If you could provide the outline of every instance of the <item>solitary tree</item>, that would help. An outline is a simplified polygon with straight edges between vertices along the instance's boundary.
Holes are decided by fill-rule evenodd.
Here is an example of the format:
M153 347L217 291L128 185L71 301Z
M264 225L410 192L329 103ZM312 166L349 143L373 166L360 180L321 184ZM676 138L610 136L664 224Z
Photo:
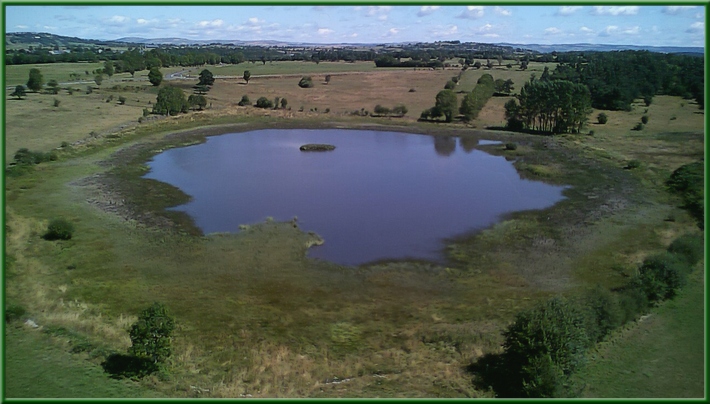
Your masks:
M113 64L111 61L105 61L103 71L103 73L107 75L109 78L113 76L115 71Z
M29 78L27 84L27 88L32 91L36 92L40 91L43 85L43 77L39 69L35 68L31 68L29 72Z
M198 85L205 85L209 86L213 85L213 84L215 80L213 75L209 70L205 69L200 73L199 78L199 80Z
M168 86L163 88L158 92L157 100L153 108L153 113L164 115L176 115L181 112L187 112L189 108L184 92L179 87Z
M281 107L282 109L286 109L288 103L286 99L287 98L282 98L281 101Z
M130 337L132 344L130 350L133 355L150 360L156 365L162 362L172 354L171 337L175 327L175 322L164 305L157 302L142 312L137 322L132 325L130 332Z
M243 78L248 85L248 83L251 77L251 74L249 70L245 70L243 74Z
M265 97L260 97L257 101L255 105L256 107L261 108L273 108L273 104L272 101Z
M436 103L434 109L441 114L438 115L444 115L446 122L451 122L458 108L458 103L456 95L452 90L446 89L439 92L436 96Z
M100 86L101 86L103 80L103 76L101 74L97 74L99 75L96 75L94 80L97 85Z
M163 79L163 75L160 71L158 67L152 67L149 72L148 77L148 78L150 82L153 86L159 86L161 83Z
M325 78L325 83L328 84L329 84L329 83L331 80L331 75L326 75Z
M22 97L26 95L25 89L24 86L20 85L17 85L15 88L14 92L9 95L14 96L18 98L18 99L22 99Z

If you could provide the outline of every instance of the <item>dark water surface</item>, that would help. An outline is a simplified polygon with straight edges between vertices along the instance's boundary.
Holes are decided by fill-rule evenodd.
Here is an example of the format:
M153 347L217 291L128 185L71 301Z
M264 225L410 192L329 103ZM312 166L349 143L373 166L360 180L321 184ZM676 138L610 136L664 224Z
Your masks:
M278 129L229 134L209 138L204 144L168 150L158 155L149 163L151 171L145 176L174 185L193 197L192 201L174 209L186 212L205 233L222 232L237 232L239 224L255 224L271 217L278 221L287 221L297 216L300 229L316 232L325 239L325 244L311 249L308 255L347 265L355 265L379 259L420 258L437 260L442 258L443 239L492 225L506 212L546 208L563 199L563 187L521 179L510 161L474 149L470 141L462 142L458 139L390 132L330 129L326 130ZM333 152L301 152L298 147L307 143L327 143L337 146Z

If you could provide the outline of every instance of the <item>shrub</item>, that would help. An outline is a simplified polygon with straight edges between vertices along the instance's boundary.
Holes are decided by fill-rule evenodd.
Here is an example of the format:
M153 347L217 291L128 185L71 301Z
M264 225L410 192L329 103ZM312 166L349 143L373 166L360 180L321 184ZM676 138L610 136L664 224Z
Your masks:
M298 83L299 87L304 88L312 88L314 85L311 77L309 76L305 77L302 77Z
M93 90L94 89L90 86L87 86L86 89L86 94L92 94Z
M416 89L412 88L410 88L408 92L413 93L411 92L416 92Z
M554 386L562 386L557 381L562 382L583 363L585 351L591 342L585 328L585 316L576 306L561 298L553 298L532 309L519 313L514 321L503 334L505 339L503 359L509 374L509 391L504 394L515 397L533 397L533 394L548 394L550 390L549 382L544 383L545 388L531 388L540 380L549 379L552 371L556 376ZM545 363L545 356L549 356L549 363Z
M145 117L149 116L150 112L150 110L146 108L144 108L142 112L143 117Z
M452 90L456 87L456 83L452 80L448 80L444 87L446 89Z
M249 95L243 95L241 99L238 104L240 106L246 106L251 104L250 100L248 96Z
M639 268L638 279L650 302L654 302L672 298L676 295L678 290L685 284L686 276L690 269L685 261L677 257L673 254L666 252L647 258Z
M598 285L594 288L584 293L579 301L580 306L587 317L587 323L585 327L591 340L595 342L600 341L614 329L618 327L624 322L625 315L620 305L619 299L610 291Z
M600 124L606 124L608 121L608 116L604 113L602 112L597 115L597 122Z
M377 104L374 108L374 113L378 115L389 115L390 113L390 109L382 106L379 104Z
M282 97L280 104L282 109L286 109L288 104L287 99L283 98Z
M127 101L126 97L122 96L119 96L118 101L120 105L125 105L126 101Z
M517 144L515 143L510 142L505 144L505 150L507 150L512 151L517 149Z
M156 302L147 309L142 312L137 322L133 324L129 333L132 344L130 352L137 357L149 359L155 364L162 362L170 356L172 352L171 341L171 336L175 326L175 322L164 305Z
M18 305L10 304L5 309L5 321L10 322L23 319L22 318L26 313L24 307Z
M619 291L619 305L622 316L621 325L636 319L640 315L648 311L649 301L645 292L638 281L634 280Z
M588 134L589 136L593 136L595 135L595 131L594 130L590 130Z
M62 218L58 218L51 221L48 226L47 231L43 237L47 240L67 240L71 239L74 231L74 227L72 223Z
M675 255L686 262L689 266L693 266L704 257L704 242L703 237L697 235L687 234L676 238L668 248L667 251Z
M635 160L635 159L628 162L626 167L624 168L629 169L635 169L640 167L641 166L641 162L639 160Z
M55 108L59 106L60 104L60 100L59 100L55 98L53 101L53 105Z
M637 131L641 131L643 128L643 124L642 122L638 122L632 129L632 130Z
M642 125L643 123L644 125L648 123L649 117L647 115L643 115L641 118Z
M683 199L684 203L683 208L688 210L691 215L695 218L700 229L704 229L704 165L702 161L690 163L680 167L673 172L666 183L670 191L679 194Z
M271 108L274 106L273 105L272 101L265 97L260 97L257 101L255 105L256 107L261 108Z
M57 153L53 151L48 153L39 152L35 152L31 151L26 148L21 148L15 153L14 158L15 163L19 165L31 165L49 161L54 161L58 159Z
M647 107L651 105L652 101L652 96L644 96L644 102Z
M408 110L408 108L403 104L398 104L393 108L391 112L395 115L398 116L403 116L407 114Z

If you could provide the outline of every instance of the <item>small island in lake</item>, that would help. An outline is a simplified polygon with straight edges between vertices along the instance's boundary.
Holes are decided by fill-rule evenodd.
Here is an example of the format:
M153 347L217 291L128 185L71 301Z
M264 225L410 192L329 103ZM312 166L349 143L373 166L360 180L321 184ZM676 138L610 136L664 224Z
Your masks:
M300 150L303 151L330 151L335 149L335 145L323 144L307 144L300 146Z

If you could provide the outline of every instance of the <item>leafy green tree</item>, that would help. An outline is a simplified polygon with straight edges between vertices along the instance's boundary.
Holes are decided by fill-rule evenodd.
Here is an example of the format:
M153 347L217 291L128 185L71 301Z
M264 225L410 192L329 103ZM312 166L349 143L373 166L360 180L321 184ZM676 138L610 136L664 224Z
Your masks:
M132 344L130 350L133 355L151 360L155 365L165 361L172 353L172 336L175 326L175 320L169 313L165 305L156 302L141 313L137 322L132 325L130 332L130 337Z
M204 85L209 86L213 85L215 80L213 75L209 70L205 69L200 72L198 85Z
M29 77L28 81L26 85L28 89L34 92L38 92L41 90L44 83L43 81L43 77L39 69L35 68L31 68L29 72Z
M602 112L597 115L597 122L600 124L606 124L608 121L608 117L606 113L605 113Z
M436 96L435 111L438 112L438 116L444 115L446 122L451 122L455 113L457 112L458 108L458 101L455 93L451 90L446 89L439 92Z
M445 89L453 90L456 86L456 82L452 81L454 80L449 80L445 85Z
M195 94L188 96L188 101L189 105L193 108L198 107L201 111L207 104L206 98L202 95L193 95Z
M251 72L248 70L244 70L244 75L242 75L242 77L249 85L249 79L251 79Z
M101 86L103 79L103 75L99 74L95 76L94 80L97 85L97 86Z
M402 117L407 114L408 110L406 106L403 104L398 104L391 110L392 114L396 115L397 116Z
M471 92L467 94L462 101L459 111L464 117L464 119L468 121L476 118L478 114L495 92L495 83L492 76L489 74L485 74L478 80L477 84Z
M286 109L286 108L288 104L288 102L286 98L282 98L281 101L281 107L282 109Z
M156 103L153 107L153 113L164 115L176 115L181 112L187 112L189 108L184 92L179 87L167 86L162 88L161 88L158 94Z
M115 72L113 63L112 62L107 60L107 61L104 62L103 73L107 75L109 78L113 76Z
M17 99L22 99L22 97L26 95L25 87L21 85L17 85L15 88L14 92L9 95L19 98Z
M127 100L128 99L124 96L119 96L118 100L120 105L125 105L125 104Z
M153 86L159 86L161 83L163 79L163 75L161 71L160 71L158 67L152 67L149 72L148 77L148 78L150 82Z

